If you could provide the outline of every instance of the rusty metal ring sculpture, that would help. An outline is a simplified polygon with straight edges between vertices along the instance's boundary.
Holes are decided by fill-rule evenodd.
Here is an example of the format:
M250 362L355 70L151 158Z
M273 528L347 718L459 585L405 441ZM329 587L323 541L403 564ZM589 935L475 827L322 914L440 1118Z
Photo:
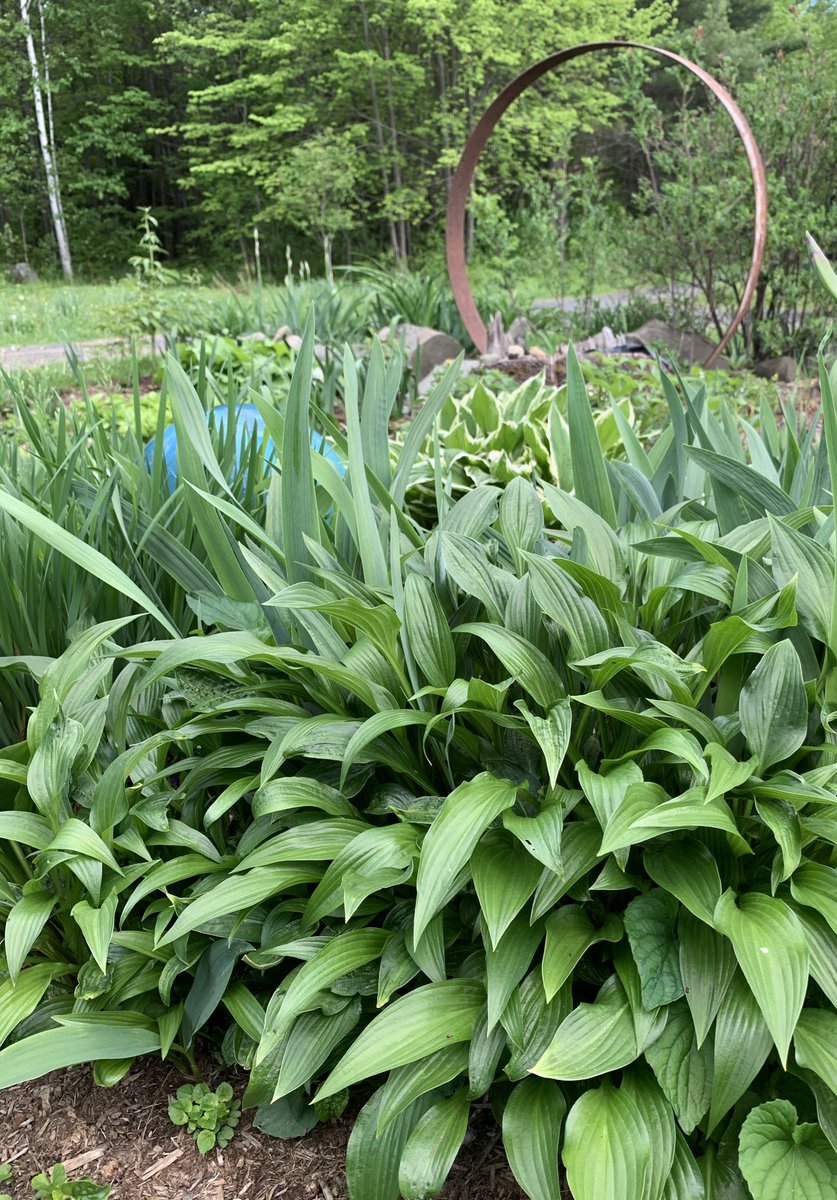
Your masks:
M466 143L452 183L446 222L446 252L449 277L457 306L466 328L478 350L484 354L487 344L486 328L477 309L469 283L466 260L464 231L467 204L477 165L490 135L500 119L512 103L544 74L573 59L591 53L610 50L635 49L658 55L684 67L698 78L720 102L732 121L744 146L753 181L755 209L752 258L740 304L736 313L718 345L709 356L704 365L712 367L729 343L745 316L754 294L763 259L767 224L767 189L762 159L752 131L742 112L729 93L713 76L696 64L672 51L629 41L603 41L578 45L552 54L527 69L506 86L484 112Z

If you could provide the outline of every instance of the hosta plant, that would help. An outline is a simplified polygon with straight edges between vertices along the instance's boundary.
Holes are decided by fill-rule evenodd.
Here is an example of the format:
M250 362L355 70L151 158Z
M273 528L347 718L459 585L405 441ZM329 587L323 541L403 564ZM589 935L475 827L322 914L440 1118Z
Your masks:
M265 525L255 523L227 486L207 437L200 402L175 366L168 379L182 462L207 560L227 595L212 624L183 637L147 591L0 491L0 507L131 600L156 623L156 636L120 647L127 617L84 629L55 660L14 664L37 675L39 695L23 739L0 754L0 840L6 978L0 985L0 1086L74 1062L94 1060L97 1079L112 1084L144 1052L188 1059L205 1037L250 1071L243 1104L276 1129L349 1089L360 1105L346 1156L351 1200L417 1200L440 1191L477 1103L492 1103L512 1169L530 1200L559 1200L565 1183L576 1200L821 1200L834 1194L837 1136L837 830L835 530L831 499L837 472L835 373L822 372L825 438L790 410L760 428L708 411L704 392L663 384L669 423L649 451L621 421L625 460L605 460L577 362L570 360L565 434L575 491L520 477L453 497L436 465L437 527L420 528L404 509L411 469L456 372L441 381L394 457L386 440L390 397L381 377L359 413L353 357L344 359L347 479L334 478L308 443L312 337L309 328L284 416L282 472ZM333 510L321 517L314 482L329 489Z

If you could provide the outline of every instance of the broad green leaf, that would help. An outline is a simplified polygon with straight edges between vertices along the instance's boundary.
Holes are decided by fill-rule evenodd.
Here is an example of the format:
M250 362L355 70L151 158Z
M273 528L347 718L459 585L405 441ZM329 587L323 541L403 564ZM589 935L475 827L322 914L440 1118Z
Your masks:
M544 719L532 713L524 701L517 701L515 705L522 713L532 733L542 752L545 761L550 787L554 789L558 780L558 776L570 742L572 719L571 705L569 699L563 699L554 705Z
M461 1042L439 1050L422 1060L394 1069L382 1090L377 1127L378 1136L405 1109L421 1096L451 1082L468 1069L469 1047Z
M411 652L425 679L432 687L447 687L456 676L456 654L449 625L430 580L412 571L406 578L404 589L404 619Z
M650 1131L642 1119L634 1101L628 1094L606 1082L598 1088L586 1090L572 1107L567 1117L562 1157L567 1171L567 1178L574 1200L646 1200L646 1179L650 1168L652 1149Z
M675 1144L675 1152L670 1174L663 1191L661 1200L707 1200L707 1196L698 1166L686 1141L680 1131L676 1129ZM717 1195L713 1200L722 1200Z
M443 904L456 878L471 856L481 836L493 820L513 804L518 790L515 784L484 772L455 789L447 798L426 836L422 847L416 884L415 937L418 941L429 922Z
M517 844L509 835L500 831L491 831L478 842L471 857L470 867L483 918L487 926L492 945L496 946L503 934L534 892L541 874L541 865L527 853L522 853Z
M455 634L472 634L486 642L505 668L533 698L541 707L548 710L564 697L565 693L561 679L556 669L542 651L519 635L497 625L482 623L463 623L454 629Z
M780 588L797 576L797 609L808 631L821 642L828 643L835 570L833 557L824 546L785 523L770 517L772 552L771 566L776 585Z
M660 1037L646 1049L645 1055L684 1132L691 1133L708 1110L711 1101L713 1062L711 1046L699 1047L690 1011L685 1002L679 1001L669 1009L667 1024Z
M693 1022L698 1046L703 1044L714 1021L723 998L735 971L736 961L730 942L703 921L681 910L678 926L680 949L680 968L686 996Z
M486 948L485 969L488 1010L488 1028L490 1032L502 1016L512 993L527 971L543 936L543 926L539 923L530 925L524 914L516 918L495 947L488 944Z
M790 881L791 894L798 903L813 909L825 919L833 930L837 933L837 870L822 863L806 862L794 873Z
M116 1014L96 1013L100 1020L96 1023L74 1025L70 1031L61 1026L35 1034L4 1048L0 1053L0 1088L7 1088L68 1066L106 1059L123 1059L156 1052L160 1047L159 1034L142 1024L107 1024L108 1017Z
M551 1001L571 974L579 961L589 947L600 941L619 941L622 935L622 923L613 913L608 916L601 927L596 929L580 906L571 904L561 906L546 919L546 938L541 967L544 988L547 1000Z
M742 729L752 751L757 755L762 775L770 766L792 756L805 741L808 722L808 705L799 657L792 643L784 638L768 650L745 684L741 694L739 709Z
M513 1174L530 1200L561 1200L561 1194L558 1167L558 1154L562 1122L566 1111L566 1102L560 1088L550 1081L529 1077L514 1087L504 1109L502 1121L503 1143Z
M810 973L835 1008L837 1008L837 934L823 916L809 908L800 905L795 911L805 931L808 943Z
M462 1089L449 1098L439 1101L422 1115L409 1137L403 1152L398 1174L398 1183L404 1200L424 1200L439 1193L442 1188L464 1139L467 1128L471 1102L466 1089Z
M71 910L71 915L80 929L95 961L103 973L107 972L108 952L113 931L118 900L117 895L113 890L99 907L94 907L85 900L78 902Z
M528 565L534 599L545 615L555 621L558 628L569 636L571 652L579 658L600 652L607 647L609 639L607 624L593 601L583 593L579 585L558 562L533 554L528 554L524 556Z
M10 978L0 983L0 1045L2 1045L18 1025L37 1009L54 978L67 974L72 968L67 964L38 963L24 971L15 983Z
M312 958L301 967L284 993L278 993L268 1005L262 1042L259 1047L257 1062L264 1058L266 1054L286 1036L298 1015L306 1011L315 997L339 978L380 957L392 935L389 931L374 929L348 930L333 938Z
M602 986L595 1003L580 1003L561 1024L548 1048L532 1069L533 1074L556 1080L579 1080L591 1078L623 1067L636 1059L638 1051L631 1006L621 984L613 977Z
M466 979L451 979L440 983L432 983L416 989L392 1003L369 1024L339 1061L315 1096L316 1101L332 1095L355 1082L422 1058L445 1046L469 1040L486 999L482 982Z
M748 987L742 974L737 971L723 996L716 1020L714 1036L713 1077L712 1097L707 1132L711 1132L745 1092L764 1064L771 1049L771 1035L754 996Z
M418 853L418 836L415 827L404 823L373 828L359 834L335 857L311 895L303 915L305 928L313 928L319 920L337 910L348 902L350 907L356 907L365 894L370 895L381 886L390 886L392 882L408 877L412 872L412 865ZM382 879L388 879L390 883L382 883Z
M675 1124L670 1105L649 1071L638 1068L633 1068L625 1072L620 1090L634 1101L642 1124L650 1132L651 1156L645 1182L645 1196L650 1200L659 1200L670 1175L675 1153Z
M564 807L557 798L546 803L535 816L522 816L512 811L508 811L503 814L503 826L524 846L528 854L555 873L560 875L564 868L562 848L563 841Z
M681 904L702 921L712 926L714 919L714 912L722 890L720 876L715 858L704 843L692 837L670 842L660 847L651 847L645 851L643 860L647 872L656 883L679 900Z
M401 1194L398 1177L402 1155L408 1139L420 1118L433 1104L433 1094L421 1096L402 1112L378 1135L377 1128L384 1089L379 1089L359 1112L354 1122L346 1152L346 1172L351 1200L400 1200Z
M210 890L203 893L184 908L173 924L158 941L159 948L167 945L209 921L232 914L244 913L269 897L301 884L312 882L318 878L318 873L310 868L279 867L275 868L260 868L243 875L230 876L217 884Z
M773 834L780 849L782 860L782 869L778 876L781 883L791 876L800 864L802 853L802 830L798 813L793 806L781 800L765 799L757 799L756 810L763 821Z
M684 994L679 964L679 946L676 934L676 928L679 905L675 897L660 889L654 889L632 899L624 911L624 923L633 956L640 976L643 1006L648 1010L669 1004Z
M65 851L86 856L99 862L121 875L122 872L112 852L100 836L80 819L73 817L64 821L58 831L45 849L47 853L54 851Z
M755 1200L831 1200L837 1200L837 1155L817 1124L797 1124L797 1111L789 1101L779 1099L764 1103L751 1110L742 1126L739 1138L739 1162L742 1173Z
M35 943L49 918L58 899L56 894L40 888L26 891L22 896L10 909L5 921L4 934L4 950L6 958L6 965L12 984L17 980L20 970L31 948Z
M720 898L715 915L715 925L731 942L741 969L757 1001L782 1061L786 1065L790 1041L805 998L808 976L808 947L804 930L792 909L780 899L756 893L746 894L736 906L734 892L728 891Z
M796 1061L799 1066L810 1070L820 1077L827 1085L833 1094L837 1097L837 1013L828 1009L803 1009L794 1033L794 1046Z
M712 741L705 747L705 756L711 763L710 777L705 801L709 802L746 783L758 766L758 761L755 757L742 761L735 758L719 743Z
M497 1025L489 1033L487 1004L481 1012L475 1024L468 1049L469 1053L468 1069L470 1093L473 1098L478 1098L484 1095L494 1081L499 1061L507 1045L507 1034L502 1025Z
M385 586L388 582L388 569L367 479L358 403L358 387L357 366L350 347L345 345L343 359L344 395L348 448L348 472L357 520L358 541L365 582L371 586ZM310 437L306 417L305 439L310 471ZM294 501L288 496L292 513ZM283 505L287 502L283 490ZM286 468L283 468L283 481Z
M350 1034L360 1018L360 1000L356 999L335 1015L325 1015L320 1011L304 1013L297 1018L289 1034L282 1060L282 1065L272 1098L274 1102L308 1083L317 1073L333 1050Z

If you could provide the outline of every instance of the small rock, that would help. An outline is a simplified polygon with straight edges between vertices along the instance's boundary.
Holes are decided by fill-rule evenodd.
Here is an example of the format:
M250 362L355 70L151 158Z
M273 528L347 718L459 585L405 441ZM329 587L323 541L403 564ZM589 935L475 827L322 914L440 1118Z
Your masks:
M512 359L525 357L525 348L516 344L511 344L507 350L507 357Z
M529 351L530 356L543 360L550 360L551 357L545 350L538 346L532 346Z
M755 375L767 379L776 379L780 382L787 383L794 383L796 376L796 363L794 358L788 355L762 361L755 365L753 369Z
M273 339L276 342L283 340L287 340L287 336L291 335L291 328L286 324L280 327L276 332Z
M530 320L525 315L520 315L512 321L508 331L508 336L513 344L521 345L525 348L530 338L536 331Z
M10 270L9 275L10 282L14 284L34 284L39 282L39 277L33 268L27 262L20 262L13 265Z
M302 336L290 332L285 335L284 339L289 348L295 351L299 351L302 345Z

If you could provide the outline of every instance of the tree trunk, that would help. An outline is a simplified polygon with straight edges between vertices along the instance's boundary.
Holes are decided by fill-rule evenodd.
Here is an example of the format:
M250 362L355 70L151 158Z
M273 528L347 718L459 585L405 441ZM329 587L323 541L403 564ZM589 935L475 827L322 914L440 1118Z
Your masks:
M370 94L376 142L380 160L382 179L385 201L390 193L389 181L386 164L383 130L377 87L372 66L369 71ZM399 247L398 236L395 223L392 216L388 214L386 220L391 244L396 260L399 256ZM364 30L364 46L368 52L371 48L371 39L368 15L365 4L361 1L360 6Z
M59 179L50 139L44 107L40 71L30 21L30 0L19 0L21 19L24 27L27 51L32 75L33 97L40 147L45 171L50 210L64 278L72 281L73 271L65 220L61 203Z

